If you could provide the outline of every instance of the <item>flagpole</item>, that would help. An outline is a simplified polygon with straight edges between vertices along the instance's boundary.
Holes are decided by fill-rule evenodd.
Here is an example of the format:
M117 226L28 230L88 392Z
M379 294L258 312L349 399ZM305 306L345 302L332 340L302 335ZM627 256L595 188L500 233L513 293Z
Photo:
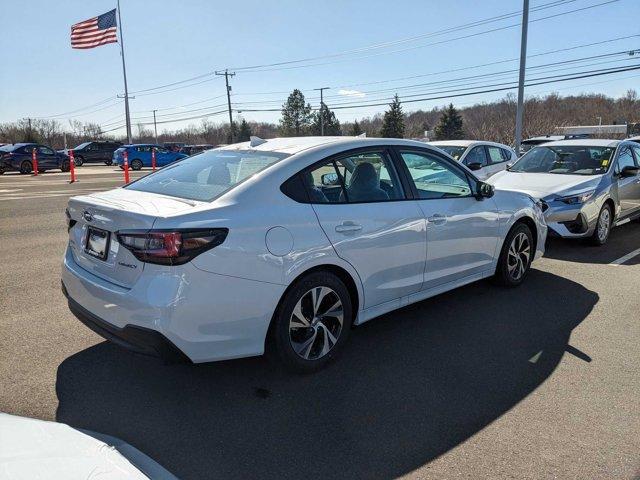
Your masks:
M128 145L132 143L131 126L130 118L129 101L128 88L127 83L126 68L124 50L124 45L122 31L122 24L120 10L120 2L121 1L117 0L118 21L118 25L120 40L122 63L124 81L125 99L125 111L126 121L127 141Z

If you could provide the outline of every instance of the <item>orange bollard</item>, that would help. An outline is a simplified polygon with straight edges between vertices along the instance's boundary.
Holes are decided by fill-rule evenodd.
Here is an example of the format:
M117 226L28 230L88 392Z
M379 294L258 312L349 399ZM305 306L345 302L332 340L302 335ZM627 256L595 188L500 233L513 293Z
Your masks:
M37 155L37 151L35 147L32 150L32 165L33 175L36 176L38 175L38 170Z
M123 158L124 176L125 184L128 184L130 180L129 177L129 169L128 156L128 152L125 150L123 153Z
M69 150L69 156L70 178L70 183L74 183L76 181L75 174L75 166L74 155L73 150Z
M151 154L152 166L152 171L155 171L156 169L156 148L154 147L153 146Z

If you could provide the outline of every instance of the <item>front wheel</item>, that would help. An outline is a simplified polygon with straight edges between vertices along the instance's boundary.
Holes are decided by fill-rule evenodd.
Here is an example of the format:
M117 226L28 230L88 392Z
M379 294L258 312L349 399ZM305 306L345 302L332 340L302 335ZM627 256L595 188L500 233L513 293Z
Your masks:
M79 156L78 156L74 158L74 166L79 167L80 167L84 164L84 160L83 157Z
M287 369L301 373L309 373L321 369L339 353L348 337L352 320L352 307L350 295L344 283L336 276L327 272L316 272L308 275L297 281L284 296L274 315L273 336L275 351Z
M612 212L609 205L605 204L600 211L594 232L590 239L590 244L597 246L603 246L607 241L610 234L612 222Z
M20 174L28 174L32 172L32 165L30 161L23 161L20 166Z
M68 160L66 160L62 162L61 167L61 171L64 172L69 172L70 170L70 161ZM75 164L75 158L74 160L74 166Z
M131 163L131 169L135 171L138 171L142 169L143 165L142 161L138 159L134 159Z
M500 285L508 287L515 287L522 283L530 268L534 253L533 246L533 236L529 227L523 223L519 223L512 228L508 234L503 245L496 270L495 279Z

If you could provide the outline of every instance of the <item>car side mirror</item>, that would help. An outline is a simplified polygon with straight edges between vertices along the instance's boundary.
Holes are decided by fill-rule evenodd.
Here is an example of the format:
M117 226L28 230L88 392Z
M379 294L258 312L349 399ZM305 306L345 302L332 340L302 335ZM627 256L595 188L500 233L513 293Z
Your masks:
M620 173L621 178L622 177L630 177L637 176L640 170L640 168L635 166L629 166L629 165L624 167L623 168Z
M484 182L478 182L477 185L477 197L479 200L485 198L490 198L494 196L495 190L494 186Z
M330 186L338 184L339 178L338 180L338 175L335 173L326 173L321 176L321 182L323 186Z
M474 162L467 165L468 168L473 171L477 171L481 169L483 166L482 164L478 162Z

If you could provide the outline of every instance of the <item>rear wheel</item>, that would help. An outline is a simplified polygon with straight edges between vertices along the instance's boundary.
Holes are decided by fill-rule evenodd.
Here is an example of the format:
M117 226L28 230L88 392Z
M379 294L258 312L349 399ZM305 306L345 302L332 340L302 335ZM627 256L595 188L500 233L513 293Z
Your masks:
M64 160L61 165L61 171L64 172L69 172L70 170L70 160ZM74 160L74 166L75 164L75 158Z
M74 166L79 167L83 165L84 164L84 160L82 156L78 156L74 157Z
M143 166L143 164L141 160L139 159L135 159L131 161L131 169L136 171L141 170L141 169Z
M596 246L600 246L604 245L607 241L609 237L610 232L612 223L612 212L610 206L606 203L602 208L599 214L598 219L594 233L590 239L590 243Z
M20 174L28 174L32 172L32 165L30 161L23 161L20 166Z
M523 223L518 223L511 229L506 238L502 248L495 275L495 280L501 285L509 287L514 287L520 285L523 281L530 268L534 253L533 246L533 236L529 227Z
M316 272L304 277L296 282L284 296L274 316L273 336L275 351L287 369L302 373L309 373L321 369L339 353L347 339L351 326L352 305L350 296L346 286L339 278L329 272Z

